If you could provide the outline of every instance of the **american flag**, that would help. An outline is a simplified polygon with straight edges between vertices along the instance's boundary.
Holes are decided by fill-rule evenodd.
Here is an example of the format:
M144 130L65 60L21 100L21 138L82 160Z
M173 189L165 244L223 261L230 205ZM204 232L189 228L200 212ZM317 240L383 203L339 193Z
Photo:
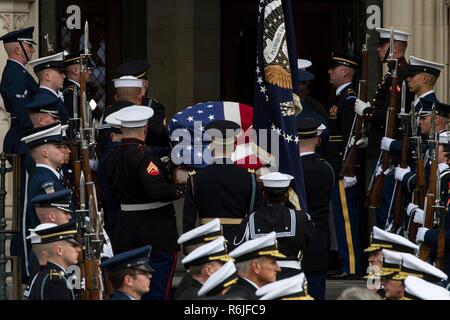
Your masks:
M218 102L211 102L199 103L188 107L175 114L170 120L168 124L168 131L172 141L174 153L171 160L179 159L184 166L195 168L204 168L211 159L210 154L206 149L211 142L203 137L204 128L212 121L223 120L229 120L238 123L244 132L238 138L236 151L233 155L233 159L237 165L247 168L257 168L261 166L263 162L254 155L257 146L253 142L250 132L252 128L253 114L253 107L244 104L235 102L220 101ZM185 142L181 145L184 137L189 137L190 143Z
M265 129L269 132L267 139L269 143L273 136L279 147L277 154L274 144L267 145L267 151L277 158L280 172L295 176L293 187L297 194L302 209L307 209L302 167L299 150L297 133L296 108L300 106L298 87L297 58L292 9L290 0L260 0L257 45L254 111L253 125L256 130Z

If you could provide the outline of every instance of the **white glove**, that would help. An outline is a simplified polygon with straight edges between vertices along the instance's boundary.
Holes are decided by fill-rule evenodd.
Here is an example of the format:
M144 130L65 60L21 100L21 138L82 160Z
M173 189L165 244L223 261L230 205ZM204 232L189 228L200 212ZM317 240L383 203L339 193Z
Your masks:
M409 203L407 207L407 212L406 212L408 216L412 216L410 215L415 212L413 211L418 208L418 205L412 204L414 203Z
M353 136L352 135L349 141L348 146L349 148L353 146L354 144L355 146L355 137Z
M416 236L416 243L422 242L424 241L425 233L430 229L423 227L419 227Z
M376 177L383 173L382 167L380 163L379 165L377 165L375 173L375 177Z
M368 144L368 138L364 137L360 139L356 142L356 146L359 148L366 148Z
M438 165L439 173L441 173L445 170L449 168L449 165L445 163L439 163Z
M358 99L355 102L355 112L360 116L362 116L365 109L370 108L370 103L368 102L363 102L362 100Z
M392 230L394 226L394 225L392 221L387 228L384 230L387 232L391 232L391 230Z
M383 137L381 140L380 148L385 151L389 151L390 146L391 144L391 143L395 140L387 137Z
M96 171L97 171L98 165L98 161L94 159L89 159L89 165L91 170Z
M410 167L408 166L407 168L403 168L397 167L395 169L395 173L394 175L396 180L401 181L399 182L403 181L404 176L411 171Z
M418 224L423 225L424 223L424 211L422 209L418 208L414 211L414 217L413 222Z
M356 177L352 177L344 176L344 186L345 188L349 188L355 185L356 185L357 181L357 178Z

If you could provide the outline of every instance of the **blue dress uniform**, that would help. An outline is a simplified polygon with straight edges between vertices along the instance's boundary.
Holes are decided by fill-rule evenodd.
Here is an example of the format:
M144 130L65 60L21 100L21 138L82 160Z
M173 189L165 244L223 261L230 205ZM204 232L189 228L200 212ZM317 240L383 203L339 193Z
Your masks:
M381 140L385 135L386 116L388 108L392 78L388 72L378 86L372 102L372 107L364 110L363 117L364 121L371 124L368 136L367 158L371 161L372 172L375 172L377 162L381 152L380 147ZM387 225L388 213L394 188L394 176L391 174L384 177L383 194L382 202L379 208L375 209L376 215L376 225L381 228L385 228ZM401 103L401 89L402 83L406 80L407 74L408 63L404 57L399 57L398 62L397 73L398 77L397 82L398 82L397 107L396 113L400 113ZM376 29L380 34L379 46L390 41L389 29ZM408 34L394 29L394 37L395 41L407 42ZM408 113L415 95L407 90L406 95L406 112ZM396 125L396 135L395 139L401 140L401 132ZM398 162L400 156L397 154L397 158L394 157L394 162ZM386 55L387 58L389 50Z
M305 188L308 207L308 212L314 224L314 228L310 243L304 252L302 263L302 267L308 280L308 287L311 294L315 299L325 300L325 290L326 278L328 267L328 259L330 247L330 227L329 223L331 195L332 195L335 182L334 173L333 169L329 163L319 157L318 153L300 153L304 174ZM298 136L300 140L315 138L320 124L319 122L311 119L298 120ZM321 176L321 179L316 178Z
M149 273L153 273L154 269L150 265L149 258L151 254L152 248L149 244L142 247L120 253L104 261L100 265L101 268L107 270L107 273L111 279L116 277L116 275L123 277L128 274L133 275L135 271ZM109 300L138 300L124 292L122 287L116 288L109 298ZM119 283L123 285L123 278L117 278L111 283ZM152 288L151 283L150 285L150 291Z
M34 282L31 286L29 298L31 300L76 300L76 295L66 270L52 261L50 259L45 267L44 265L37 275ZM66 241L80 247L80 243L76 240L78 236L77 233L76 222L74 221L69 223L49 228L34 231L41 237L41 243L50 243L60 241Z
M64 62L64 54L65 53L61 52L56 54L37 59L29 62L29 63L33 68L36 74L41 71L47 69L53 69L59 72L65 73ZM35 93L36 98L33 99L38 99L41 97L49 98L50 96L54 96L59 98L58 109L60 118L62 124L66 124L69 118L69 114L65 107L63 99L63 95L61 92L57 92L53 89L41 85ZM62 89L61 87L57 89Z
M6 111L10 114L11 120L10 127L4 138L3 151L9 154L20 154L20 208L20 212L24 211L26 191L26 169L32 167L32 162L28 164L26 155L27 151L26 146L21 140L24 131L32 128L32 124L24 107L30 101L33 94L38 89L38 84L21 63L8 59L4 68L0 84L0 93L2 97ZM23 43L31 45L36 45L33 39L34 26L24 29L13 31L6 34L0 38L4 43L19 42L26 57L30 59L23 48ZM11 244L11 255L16 256L24 256L23 245L25 240L19 235L15 235L12 239ZM25 263L26 259L22 259L22 279L26 281L27 277ZM22 220L19 224L22 225Z
M343 163L343 159L346 145L352 133L351 130L355 116L354 107L357 95L353 87L352 83L343 84L337 89L335 103L329 111L328 126L330 137L326 159L331 165L334 171L336 184L332 196L332 206L341 265L340 270L337 276L343 276L361 273L361 267L360 228L359 215L361 211L360 194L360 190L363 180L361 176L356 177L359 180L355 185L345 188L344 181L339 175ZM336 68L340 65L355 69L359 68L359 63L358 59L344 53L333 52L330 69Z
M66 188L56 169L43 164L37 164L31 171L27 191L27 199L31 199L38 195L56 192L57 191L65 190ZM59 144L63 142L62 131L62 125L57 121L56 123L45 126L32 129L26 132L24 137L22 139L27 145L30 150L38 146L49 143L55 144ZM34 205L28 202L22 224L26 227L22 232L24 240L26 236L26 230L33 228L40 224L39 220L36 214ZM24 256L25 266L31 272L35 264L32 258L29 259L29 255L31 248L31 244L26 241L26 251Z
M114 252L120 252L150 244L153 248L150 263L155 271L153 279L153 290L145 298L167 299L169 293L178 251L176 221L173 201L183 196L182 190L178 190L169 183L167 171L160 159L152 153L151 149L145 146L144 141L132 138L124 138L121 145L116 150L112 151L110 159L106 165L105 170L108 176L108 181L119 197L121 205L121 215L118 221L113 243ZM122 127L135 128L145 126L152 113L150 108L132 106L120 110L115 117L121 122Z
M291 209L287 207L286 203L271 203L267 202L263 205L259 206L254 212L245 218L241 225L241 231L235 238L234 245L238 245L245 241L257 238L269 233L275 230L278 243L279 251L287 257L282 261L277 261L282 271L276 276L280 279L286 278L301 272L301 259L304 251L311 242L314 228L311 218L307 213ZM279 197L287 192L291 181L293 177L289 175L274 172L260 177L260 179L263 183L264 192L275 197Z
M199 224L204 224L215 218L219 218L223 227L224 237L229 241L231 245L236 234L239 230L239 226L245 216L253 212L253 209L259 204L259 189L256 184L256 178L254 174L248 170L241 168L234 164L229 155L221 155L215 158L215 162L197 172L191 172L188 182L183 211L183 233L184 233L196 227L197 216L199 219ZM222 133L223 140L218 137L213 137L216 148L225 148L225 144L234 144L234 136L240 127L237 123L227 120L211 121L204 130L215 129ZM229 130L234 132L233 136L227 135Z

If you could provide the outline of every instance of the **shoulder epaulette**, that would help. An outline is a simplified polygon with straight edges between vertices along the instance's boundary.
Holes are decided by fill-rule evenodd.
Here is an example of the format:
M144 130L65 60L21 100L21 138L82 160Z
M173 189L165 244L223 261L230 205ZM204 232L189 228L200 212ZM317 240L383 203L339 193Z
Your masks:
M64 278L64 273L61 271L53 269L50 269L49 272L49 279L52 280L58 280Z
M157 103L158 103L160 102L156 99L152 97L147 97Z
M248 172L252 174L256 173L255 172L255 170L253 169L248 169Z
M196 170L193 170L188 172L189 176L192 176L196 174Z

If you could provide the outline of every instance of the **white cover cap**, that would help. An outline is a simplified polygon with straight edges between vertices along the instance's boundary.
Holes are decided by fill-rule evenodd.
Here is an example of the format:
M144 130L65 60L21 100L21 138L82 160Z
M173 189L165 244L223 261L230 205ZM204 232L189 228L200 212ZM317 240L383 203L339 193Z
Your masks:
M405 292L410 295L418 298L422 300L450 300L450 292L444 288L426 281L418 277L412 276L408 276L405 280Z
M134 105L129 107L123 108L115 114L115 119L121 122L121 126L127 128L137 128L142 127L146 125L148 121L148 119L152 117L154 113L153 109L147 106L140 106Z
M303 70L311 66L312 66L312 62L306 59L298 59L298 69L302 69Z
M121 77L113 80L115 88L131 87L136 88L142 88L143 86L143 80L141 79L139 79L133 76L123 76Z
M206 259L201 259L204 258L209 257L208 261L214 261L218 260L222 261L226 261L230 260L229 256L225 254L227 249L225 242L225 237L221 236L215 240L205 244L195 249L182 260L182 264L187 265L191 264L192 262L197 261L196 265L202 264L208 262ZM217 255L220 254L220 256Z
M216 218L203 225L201 225L187 232L182 234L178 239L178 244L183 244L193 239L204 236L209 234L214 233L221 231L222 227L221 226L220 219Z
M26 239L30 239L32 245L33 244L40 244L41 242L41 237L35 232L38 231L50 228L55 227L58 225L54 223L44 223L39 225L36 228L32 229L28 229L30 233L30 235L26 237Z
M260 179L265 187L280 188L285 188L289 186L291 181L295 178L294 177L288 174L284 174L279 172L274 172L267 174L260 177Z
M408 273L408 270L418 271L420 273L426 275L424 276L430 275L438 279L442 279L447 280L448 276L442 271L428 263L422 260L411 254L402 253L402 272Z
M281 280L273 282L263 286L256 291L256 295L260 296L260 300L273 300L290 295L304 293L305 274L301 272L300 274Z
M413 34L394 29L394 38L396 41L400 41L407 42L408 40L408 36L410 36ZM380 28L376 28L376 31L379 32L380 38L381 39L390 39L390 35L391 29Z
M260 257L265 256L276 258L286 258L278 251L277 247L276 232L272 232L266 235L255 239L249 240L243 243L232 251L229 255L238 262L242 261L246 261Z
M225 288L233 284L237 281L238 277L235 265L232 260L230 260L208 278L198 292L198 296L202 296L206 295L213 290L220 286L221 287Z
M410 56L410 67L414 67L412 68L408 68L418 72L424 72L439 75L441 71L445 68L445 65L413 56Z

